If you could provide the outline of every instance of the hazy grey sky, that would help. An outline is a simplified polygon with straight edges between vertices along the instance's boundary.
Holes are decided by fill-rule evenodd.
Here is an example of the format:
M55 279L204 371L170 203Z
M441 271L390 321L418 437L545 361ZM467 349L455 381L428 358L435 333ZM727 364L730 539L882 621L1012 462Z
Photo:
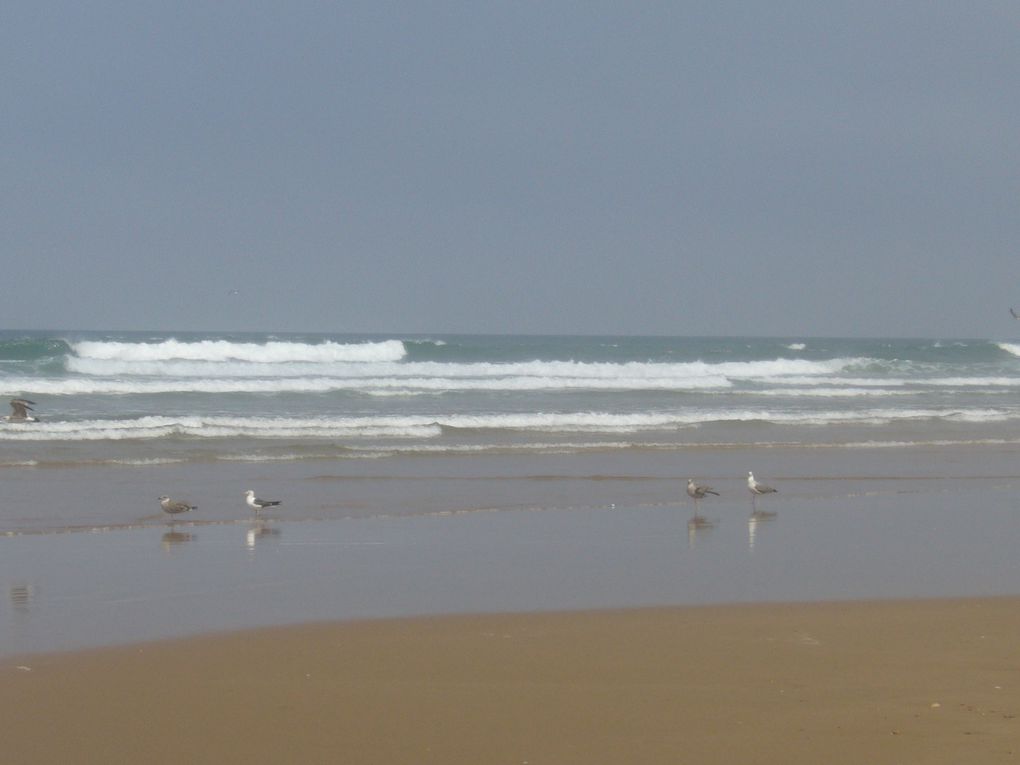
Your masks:
M1 256L7 277L0 320L8 328L677 334L1011 336L1020 331L1006 310L1020 303L1020 7L1015 2L415 2L61 1L5 4L0 32Z

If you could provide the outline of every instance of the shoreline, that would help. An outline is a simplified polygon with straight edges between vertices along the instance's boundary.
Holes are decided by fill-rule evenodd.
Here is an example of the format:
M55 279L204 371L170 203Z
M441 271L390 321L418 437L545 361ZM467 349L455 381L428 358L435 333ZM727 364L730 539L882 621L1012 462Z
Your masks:
M1015 504L1017 480L978 478L928 482L915 477L892 493L858 478L844 481L787 482L752 515L746 497L715 482L723 496L704 503L696 523L690 501L661 502L660 488L627 481L637 505L591 506L616 497L577 495L571 483L535 481L546 502L514 509L322 520L291 517L286 510L267 519L143 526L112 533L24 534L0 538L0 583L7 596L0 601L0 656L81 648L278 625L441 614L549 611L729 603L999 596L1020 594L1020 569L1013 542L1020 530ZM456 509L453 495L431 500ZM55 501L66 487L52 484Z
M0 658L0 713L8 722L5 749L12 761L128 761L140 751L152 752L153 762L194 761L413 763L545 762L564 763L784 762L893 763L1011 762L1020 749L1020 669L1014 639L1020 628L1020 596L969 598L764 603L394 618L264 628L69 652Z

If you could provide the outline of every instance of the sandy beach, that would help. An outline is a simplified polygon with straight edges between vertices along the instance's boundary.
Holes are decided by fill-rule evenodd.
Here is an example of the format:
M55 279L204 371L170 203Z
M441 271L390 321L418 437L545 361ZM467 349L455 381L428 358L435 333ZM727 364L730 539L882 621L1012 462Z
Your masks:
M5 8L4 304L0 322L0 765L972 765L1020 764L1020 293L1016 263L1020 104L1008 97L1020 71L1020 5L904 2L856 4L572 3L56 3Z
M66 508L68 489L109 499L107 513L117 518L151 513L154 486L174 483L195 488L194 496L224 492L186 524L146 520L81 531L18 533L1 538L0 697L5 763L121 762L540 763L991 763L1016 761L1020 689L1020 568L1015 553L1020 524L1013 448L992 448L901 451L883 468L874 452L706 453L702 476L722 493L702 508L704 525L691 525L693 510L664 455L615 461L614 473L589 458L547 460L558 480L514 460L450 462L443 473L416 461L360 489L381 508L400 508L420 495L429 497L424 513L330 517L334 494L356 482L323 478L323 466L242 466L228 472L178 468L62 473L11 471L42 508ZM256 521L237 509L236 487L250 483L277 487L288 504ZM761 503L774 516L756 519L736 468L751 459L781 490ZM128 505L120 496L151 497Z
M1015 645L1020 626L1020 598L727 606L400 619L268 629L3 661L0 701L6 762L138 762L163 762L526 763L908 763L1014 762L1020 730L1020 666Z

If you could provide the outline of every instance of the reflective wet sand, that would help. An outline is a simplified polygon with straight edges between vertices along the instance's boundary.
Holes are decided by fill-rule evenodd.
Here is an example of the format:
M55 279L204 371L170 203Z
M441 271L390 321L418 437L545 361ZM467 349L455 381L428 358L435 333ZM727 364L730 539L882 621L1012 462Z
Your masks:
M1020 586L1020 481L1010 447L995 449L731 451L686 456L654 453L464 460L361 466L336 463L74 471L23 469L6 474L0 548L0 711L11 761L130 761L141 750L151 762L330 762L783 763L1006 762L1014 759L1020 696L1014 686ZM160 516L156 496L184 493L200 508L178 523ZM284 505L255 519L242 502L247 487L284 499ZM683 490L688 476L709 482L721 493L695 508ZM752 505L745 478L748 467L780 491Z
M60 533L21 533L0 539L0 583L9 591L0 621L0 654L51 651L263 626L318 621L456 613L554 610L721 603L1002 595L1019 594L1020 482L992 460L980 461L912 456L888 460L886 473L839 475L845 462L795 463L783 474L763 459L760 471L780 492L760 498L754 511L743 478L701 472L722 494L702 503L696 517L682 480L662 476L661 454L620 468L611 478L592 479L604 465L587 461L551 461L545 478L515 461L457 464L462 473L485 472L489 477L434 478L405 476L388 488L397 496L389 514L381 499L366 517L329 517L320 508L351 501L343 490L358 480L323 480L320 465L301 478L292 465L278 472L261 465L261 481L285 502L255 519L236 490L219 502L202 500L203 475L189 476L190 497L201 507L180 523L160 519ZM189 475L127 473L124 480L84 483L84 490L136 493L142 480L153 482L147 507L113 508L110 514L158 510L159 485ZM41 490L66 499L66 484L38 472ZM407 486L430 492L418 514L398 511L412 502ZM531 501L515 505L501 500L517 488ZM242 472L222 492L254 479Z

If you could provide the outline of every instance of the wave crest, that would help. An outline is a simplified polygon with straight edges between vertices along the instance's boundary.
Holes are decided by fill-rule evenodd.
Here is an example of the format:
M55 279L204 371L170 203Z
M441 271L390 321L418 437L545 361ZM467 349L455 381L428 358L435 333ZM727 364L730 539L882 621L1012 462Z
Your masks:
M962 423L1006 422L1020 418L1020 412L1015 409L969 408L879 408L855 410L839 409L817 411L742 409L707 409L622 413L593 411L516 413L463 414L439 416L411 415L380 415L337 417L144 416L135 418L58 421L0 425L0 441L96 441L147 440L179 437L209 439L318 439L329 440L386 439L427 441L457 432L615 435L631 433L674 432L714 424L765 423L784 426L875 425L926 420Z
M398 361L406 356L406 349L402 341L394 340L346 344L330 341L314 344L294 342L270 341L263 343L241 343L222 340L187 342L170 339L154 343L140 343L105 341L83 341L72 344L72 351L78 358L96 361L137 362L197 361L206 362L241 362L269 364L302 362L319 363Z
M1014 356L1020 357L1020 344L1000 342L995 343L995 345L1002 350Z

